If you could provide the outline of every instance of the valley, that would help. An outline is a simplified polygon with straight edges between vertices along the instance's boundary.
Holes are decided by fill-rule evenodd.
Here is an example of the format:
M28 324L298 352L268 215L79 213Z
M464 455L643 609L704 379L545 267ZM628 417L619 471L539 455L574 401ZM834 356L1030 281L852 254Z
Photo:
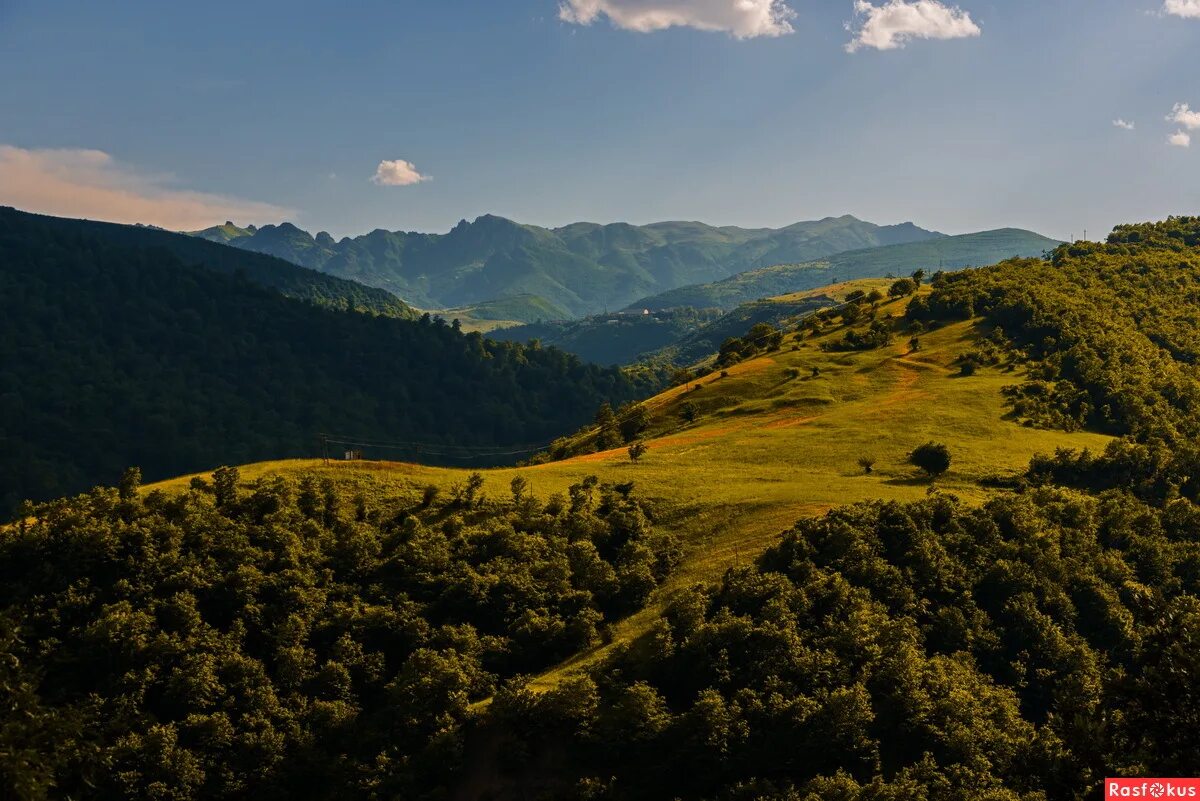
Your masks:
M913 354L905 341L861 354L824 353L819 346L840 337L845 329L838 326L816 338L785 337L781 349L717 371L643 401L651 422L643 436L649 452L634 464L625 445L543 464L481 470L440 468L400 462L293 460L240 466L247 485L276 477L318 476L332 481L349 495L362 494L381 504L398 497L417 497L431 484L447 494L477 471L487 493L504 494L514 478L526 480L534 497L544 500L593 475L612 485L630 482L653 504L666 528L683 542L685 559L645 611L617 625L614 643L629 642L647 631L677 589L718 580L731 566L750 564L794 522L845 504L874 499L917 501L934 489L976 504L1006 490L995 489L1023 473L1033 455L1067 448L1103 451L1110 437L1085 432L1071 433L1025 427L1009 420L1001 390L1023 374L991 367L961 378L956 361L975 346L975 325L966 321L921 336L921 350ZM908 452L931 439L950 443L954 461L950 473L932 483L906 462ZM602 657L609 649L600 647L576 658L534 683L543 688ZM147 490L182 491L196 475L147 486ZM876 288L879 281L862 281L839 286L839 294ZM901 318L908 300L882 304L881 313ZM699 409L694 423L680 418L682 405L691 402ZM876 459L869 476L857 462L864 456Z

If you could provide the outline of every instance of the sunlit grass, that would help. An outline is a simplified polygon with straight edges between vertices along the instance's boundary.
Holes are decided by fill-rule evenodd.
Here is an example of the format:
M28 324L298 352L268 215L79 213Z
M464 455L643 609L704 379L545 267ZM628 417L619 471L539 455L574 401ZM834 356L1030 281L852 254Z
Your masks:
M864 499L914 500L925 496L932 485L905 462L909 450L929 440L947 443L953 455L952 469L934 485L969 502L979 502L995 491L980 480L1022 472L1032 455L1062 447L1102 449L1109 438L1096 434L1038 430L1007 420L1001 389L1019 380L1021 373L983 367L972 377L960 377L954 359L971 348L977 332L965 321L921 336L921 351L910 354L907 334L885 349L859 353L826 353L818 346L825 338L840 338L845 329L830 330L816 340L787 337L781 350L727 368L646 401L653 423L645 438L650 451L635 465L623 447L537 466L484 470L486 492L506 495L513 476L523 476L542 499L594 474L605 482L635 482L638 494L655 502L660 524L678 533L686 544L688 557L646 610L616 626L614 642L623 642L645 631L675 588L713 580L734 564L752 560L798 518ZM246 481L274 474L317 473L351 485L370 498L414 494L431 484L447 489L466 480L472 470L377 462L323 463L318 459L251 464L240 469ZM542 685L595 658L604 649L594 649L540 678ZM694 403L700 414L694 423L685 423L679 414L685 402ZM184 487L190 476L154 485L161 490ZM902 300L883 305L882 313L902 314ZM857 463L864 455L876 461L869 476Z

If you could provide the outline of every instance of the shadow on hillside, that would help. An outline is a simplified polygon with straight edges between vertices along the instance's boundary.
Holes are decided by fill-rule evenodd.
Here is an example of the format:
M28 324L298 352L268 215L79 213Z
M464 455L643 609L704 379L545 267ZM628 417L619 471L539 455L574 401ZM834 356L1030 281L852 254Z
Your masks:
M884 480L882 483L894 486L929 486L935 484L927 476L921 475L915 475L908 477L897 477Z

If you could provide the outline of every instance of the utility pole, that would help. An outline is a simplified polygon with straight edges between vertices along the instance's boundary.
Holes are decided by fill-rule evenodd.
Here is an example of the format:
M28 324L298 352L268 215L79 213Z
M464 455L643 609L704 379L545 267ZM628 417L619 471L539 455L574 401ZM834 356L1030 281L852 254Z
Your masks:
M327 467L329 462L328 455L328 435L322 432L320 435L322 447L322 456L323 464Z

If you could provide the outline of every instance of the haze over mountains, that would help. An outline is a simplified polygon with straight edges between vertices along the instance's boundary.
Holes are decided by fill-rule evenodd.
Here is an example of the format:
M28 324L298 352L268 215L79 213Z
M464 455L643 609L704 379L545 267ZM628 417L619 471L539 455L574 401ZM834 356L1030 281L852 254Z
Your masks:
M545 321L491 331L492 338L521 342L536 339L600 364L629 363L649 352L669 348L672 360L684 365L716 350L725 338L743 333L755 321L777 325L790 316L834 301L824 294L806 298L798 305L779 301L778 296L815 290L840 282L889 276L906 276L921 268L931 274L938 270L987 265L1012 257L1035 257L1060 244L1056 241L1021 229L1004 229L958 236L944 236L922 241L845 252L803 264L783 264L742 272L718 282L686 286L636 301L622 314L593 316L577 321ZM695 310L714 310L728 312L718 320L719 313L701 315Z
M195 232L196 236L247 250L273 255L332 275L389 290L411 304L427 308L454 308L515 296L538 298L577 316L623 307L640 298L688 285L718 281L743 271L785 263L811 262L839 252L939 239L944 235L907 223L883 227L848 215L798 223L779 229L748 229L730 226L716 227L696 222L665 222L646 225L577 223L554 229L522 224L492 214L461 222L446 235L380 230L336 241L324 231L313 235L290 223L243 229L231 223ZM520 319L538 320L537 310Z
M970 266L986 266L1009 258L1039 256L1062 243L1028 230L1006 228L957 236L946 236L888 246L842 252L804 263L777 263L737 274L716 282L682 287L639 300L633 306L653 310L689 306L698 308L717 307L728 310L762 298L812 289L826 284L871 277L904 276L917 269L923 269L931 274L938 269L955 270Z

